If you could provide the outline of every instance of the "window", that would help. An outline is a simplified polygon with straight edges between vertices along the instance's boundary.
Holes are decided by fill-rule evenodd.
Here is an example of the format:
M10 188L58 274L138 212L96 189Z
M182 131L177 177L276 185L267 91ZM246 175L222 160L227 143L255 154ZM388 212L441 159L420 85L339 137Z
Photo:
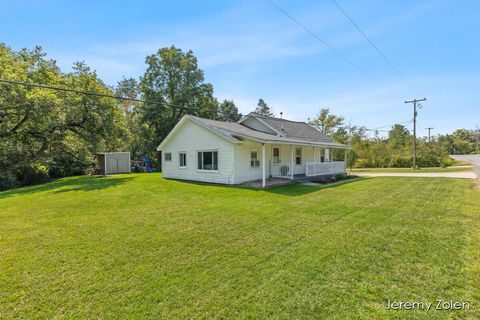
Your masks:
M280 149L278 147L274 147L273 150L273 163L280 163Z
M249 153L251 154L250 160L250 164L252 168L258 168L260 163L258 159L258 152L253 150Z
M302 163L302 148L296 148L295 153L295 157L296 165L301 165Z
M171 155L171 153L165 153L164 156L165 161L170 161L172 160Z
M186 166L186 152L180 152L179 155L179 166L182 168L186 168L187 164Z
M198 168L199 170L212 171L217 171L218 169L218 152L216 151L201 151L203 152L198 152Z

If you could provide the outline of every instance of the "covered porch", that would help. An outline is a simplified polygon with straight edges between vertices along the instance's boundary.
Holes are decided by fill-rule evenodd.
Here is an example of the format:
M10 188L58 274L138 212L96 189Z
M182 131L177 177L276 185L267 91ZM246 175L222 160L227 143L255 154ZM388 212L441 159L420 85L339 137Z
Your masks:
M333 175L340 173L346 173L346 154L347 146L339 145L333 145L335 146L314 144L310 145L302 144L270 144L262 143L262 147L260 163L262 178L262 188L268 185L268 179L287 179L295 181L306 181L317 177Z

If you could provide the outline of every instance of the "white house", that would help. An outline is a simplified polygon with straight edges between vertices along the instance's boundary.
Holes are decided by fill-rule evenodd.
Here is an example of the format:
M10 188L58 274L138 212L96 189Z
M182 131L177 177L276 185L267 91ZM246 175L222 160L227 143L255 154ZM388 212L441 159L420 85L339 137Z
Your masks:
M325 135L306 123L266 116L251 112L237 123L218 121L185 115L156 149L162 152L162 171L165 178L179 179L227 184L238 184L248 181L261 179L264 187L268 177L274 177L294 179L344 173L346 169L345 161L332 161L332 149L339 149L346 150L348 146L335 143L331 137ZM341 152L343 160L345 152Z

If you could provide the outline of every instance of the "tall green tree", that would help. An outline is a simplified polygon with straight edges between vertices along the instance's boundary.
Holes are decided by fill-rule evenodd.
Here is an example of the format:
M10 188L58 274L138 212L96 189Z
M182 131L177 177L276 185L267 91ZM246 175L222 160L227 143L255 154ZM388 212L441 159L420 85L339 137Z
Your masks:
M255 112L262 115L271 117L274 116L274 113L264 100L260 98L257 104L257 106L255 110Z
M317 128L321 132L325 134L330 135L334 133L339 127L343 126L344 118L330 113L330 111L328 108L324 108L319 110L319 111L315 117L309 121L309 124Z
M346 128L342 127L339 127L332 135L333 139L338 143L344 144L348 144L349 142L349 134Z
M238 121L242 118L242 114L238 112L238 109L233 101L234 100L224 100L219 106L219 119L223 121L233 122L237 122Z
M389 145L394 148L397 149L401 148L406 146L408 138L410 137L410 133L406 127L400 124L395 124L388 133L388 137Z
M154 103L147 103L142 105L142 120L144 124L145 134L144 141L146 149L151 157L157 157L156 148L180 119L183 115L188 114L211 118L217 118L219 105L217 100L213 96L213 88L211 84L204 82L204 73L198 66L197 60L192 51L183 52L180 48L172 47L162 48L146 58L147 69L140 81L140 89L143 99Z
M126 119L128 138L126 142L133 158L140 158L145 153L144 142L142 138L144 132L143 130L141 118L141 103L133 100L136 100L140 98L139 93L139 85L137 80L133 78L124 78L118 82L115 88L115 94L120 97L127 99L133 99L131 100L126 100L120 99L118 102L122 107Z

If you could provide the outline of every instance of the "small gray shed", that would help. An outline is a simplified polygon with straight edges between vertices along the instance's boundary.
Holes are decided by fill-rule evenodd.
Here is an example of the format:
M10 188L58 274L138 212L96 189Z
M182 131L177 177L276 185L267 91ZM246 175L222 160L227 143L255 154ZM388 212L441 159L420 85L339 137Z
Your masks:
M100 174L104 175L122 173L131 173L131 157L130 152L108 152L104 153L96 153L97 163L97 170Z

